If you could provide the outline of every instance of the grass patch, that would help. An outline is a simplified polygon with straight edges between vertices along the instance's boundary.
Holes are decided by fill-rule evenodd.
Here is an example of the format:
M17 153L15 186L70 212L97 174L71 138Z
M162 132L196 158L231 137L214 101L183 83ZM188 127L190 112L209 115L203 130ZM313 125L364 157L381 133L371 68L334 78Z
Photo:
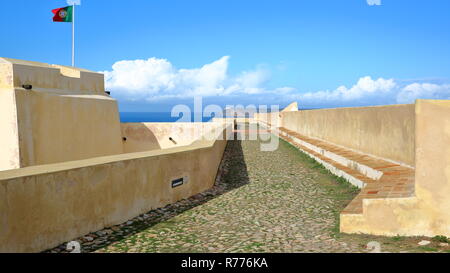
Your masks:
M333 209L335 220L335 224L331 230L331 236L336 238L340 237L340 212L360 191L360 189L352 184L347 180L345 178L334 175L320 163L310 156L282 138L279 138L282 145L287 149L291 151L295 154L297 160L302 162L308 167L315 170L324 176L319 177L315 180L323 187L327 190L328 194L341 204Z
M420 249L418 250L429 252L436 252L439 250L436 248L426 246L422 246L418 248Z
M392 241L397 241L395 242L399 241L403 241L405 238L401 236L398 235L390 238Z
M450 241L447 237L442 235L439 235L432 238L432 240L436 242L443 243L450 243Z

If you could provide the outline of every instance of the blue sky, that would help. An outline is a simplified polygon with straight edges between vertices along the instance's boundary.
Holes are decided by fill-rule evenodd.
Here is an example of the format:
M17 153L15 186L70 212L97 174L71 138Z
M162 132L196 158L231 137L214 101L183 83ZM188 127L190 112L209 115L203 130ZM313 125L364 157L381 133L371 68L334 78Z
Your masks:
M191 103L193 96L202 95L205 103L226 104L279 104L283 106L296 99L301 107L332 107L405 103L413 102L415 98L450 99L450 0L372 0L376 5L369 5L367 0L134 0L127 1L82 0L81 6L77 7L77 66L92 70L105 72L107 87L118 100L121 111L167 111L176 103ZM71 27L69 23L53 23L51 9L66 6L66 0L33 1L29 0L3 0L0 11L0 56L69 65L71 58Z

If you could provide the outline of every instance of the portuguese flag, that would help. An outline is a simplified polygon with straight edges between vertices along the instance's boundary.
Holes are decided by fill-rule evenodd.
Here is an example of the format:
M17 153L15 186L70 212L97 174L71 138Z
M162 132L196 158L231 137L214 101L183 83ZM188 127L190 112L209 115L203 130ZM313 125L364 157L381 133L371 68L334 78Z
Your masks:
M60 8L52 10L53 15L54 13L53 22L73 22L73 6L68 6L66 7Z

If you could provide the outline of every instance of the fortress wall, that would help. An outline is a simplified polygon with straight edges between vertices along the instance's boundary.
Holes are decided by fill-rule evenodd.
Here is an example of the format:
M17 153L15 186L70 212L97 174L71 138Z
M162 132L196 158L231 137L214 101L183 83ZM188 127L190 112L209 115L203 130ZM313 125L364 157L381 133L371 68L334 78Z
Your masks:
M0 58L0 245L0 252L33 252L45 250L90 232L123 222L149 210L169 204L206 190L213 186L226 144L223 134L231 133L231 123L214 123L203 125L198 137L193 133L199 124L120 124L117 102L105 94L103 75L82 69L17 60ZM185 178L183 185L172 188L172 179ZM122 132L128 135L130 141L122 141ZM25 89L22 85L31 85L32 89ZM170 142L169 135L178 143Z
M415 228L420 229L426 228L428 235L441 235L450 236L450 127L450 100L416 100L416 161L415 192L421 206L423 208L421 212L410 212L411 217L418 217L423 220L418 222Z
M67 93L74 94L72 93L91 94L104 95L104 75L102 74L78 68L36 62L5 58L0 58L0 63L7 63L11 65L12 84L16 88L21 88L23 84L29 84L33 85L33 90L40 91L44 90Z
M0 126L1 130L0 145L1 149L0 170L90 158L91 157L119 154L123 152L122 141L118 109L116 101L105 94L103 74L76 68L4 58L0 58L0 87L1 109ZM32 85L31 90L24 89L22 85Z
M30 92L16 89L17 111L20 145L21 167L46 164L90 158L100 156L119 154L123 152L119 118L116 101L106 96L94 95L64 95L47 92Z
M282 117L282 126L305 136L317 138L350 148L363 152L404 163L414 167L415 163L415 123L414 104L409 105L397 105L366 107L344 108L312 110L308 110L293 112L287 112L281 113Z
M341 217L341 231L348 233L362 233L392 236L400 235L409 236L434 236L439 235L450 236L450 178L450 100L417 100L415 105L416 127L415 149L416 153L415 176L415 196L410 198L368 199L364 200L363 207L364 214L357 214L346 217Z
M181 146L188 145L201 137L207 132L222 125L223 124L215 122L203 123L197 123L189 122L185 123L181 122L174 122L170 123L121 123L122 136L127 138L123 145L125 153L154 150L159 149L163 149Z
M4 61L0 57L0 129L1 127L0 136L0 171L9 169L18 168L20 167L20 162L17 121L16 112L15 99L14 92L11 92L13 85L12 64Z
M416 107L417 125L416 132L416 174L416 191L417 195L425 198L430 195L434 195L432 199L434 203L429 207L437 206L440 204L446 204L449 220L450 218L450 183L450 100L416 100ZM450 222L448 227L450 231Z
M16 120L17 120L16 116L15 101L14 93L0 90L0 128L2 128L0 135L0 171L9 169L20 168L20 156L18 136L18 132Z
M0 252L35 252L45 250L88 233L123 222L155 208L161 207L209 189L213 186L226 144L226 140L196 141L190 145L162 150L117 155L46 165L35 166L0 172ZM187 176L187 183L172 189L171 180ZM224 125L217 138L222 137L229 132L224 129L232 125Z

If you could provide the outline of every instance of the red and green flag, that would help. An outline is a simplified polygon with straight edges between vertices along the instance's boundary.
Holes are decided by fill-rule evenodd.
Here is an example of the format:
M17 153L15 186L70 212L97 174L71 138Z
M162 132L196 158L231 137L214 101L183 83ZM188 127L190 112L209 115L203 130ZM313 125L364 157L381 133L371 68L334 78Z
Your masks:
M53 22L73 22L73 6L68 6L66 7L60 8L52 10L53 15L54 13Z

